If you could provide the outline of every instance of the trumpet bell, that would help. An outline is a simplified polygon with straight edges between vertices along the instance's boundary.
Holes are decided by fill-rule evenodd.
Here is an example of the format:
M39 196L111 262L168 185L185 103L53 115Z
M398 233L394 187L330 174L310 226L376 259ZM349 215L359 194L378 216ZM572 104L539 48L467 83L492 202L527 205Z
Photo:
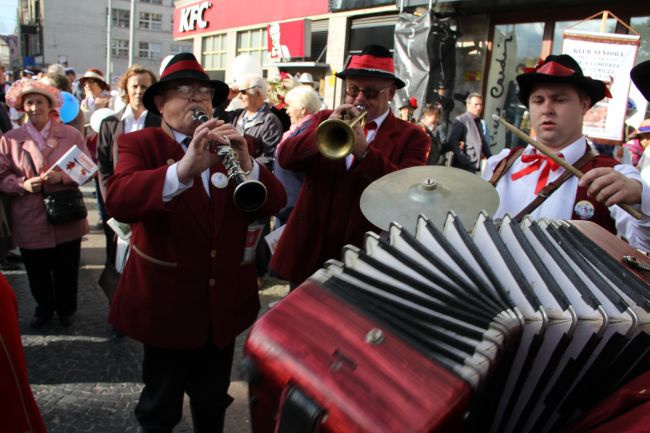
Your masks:
M329 119L322 122L318 127L316 132L317 142L317 146L321 154L327 158L336 160L344 158L351 152L355 142L354 133L349 123L342 120L334 119Z

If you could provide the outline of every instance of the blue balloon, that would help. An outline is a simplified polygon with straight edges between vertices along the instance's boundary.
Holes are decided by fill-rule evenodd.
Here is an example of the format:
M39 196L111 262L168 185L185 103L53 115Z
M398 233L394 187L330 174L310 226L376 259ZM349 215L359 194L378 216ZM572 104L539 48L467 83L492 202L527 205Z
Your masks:
M76 118L79 112L80 106L79 102L75 96L68 92L62 91L61 92L63 103L59 110L60 118L63 123L67 124Z

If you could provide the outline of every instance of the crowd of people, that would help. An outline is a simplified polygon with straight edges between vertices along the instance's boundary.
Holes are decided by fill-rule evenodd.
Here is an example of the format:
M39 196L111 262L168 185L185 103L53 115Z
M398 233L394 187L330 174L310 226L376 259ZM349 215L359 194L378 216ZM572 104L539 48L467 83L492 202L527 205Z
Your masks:
M577 62L568 55L550 56L533 69L517 75L519 104L527 110L538 141L587 174L581 179L573 177L531 145L507 148L493 157L489 133L482 118L483 96L477 92L466 95L466 111L452 120L440 101L424 104L416 120L417 101L411 97L394 115L390 102L405 83L396 75L390 50L373 44L351 58L336 76L344 88L345 102L326 110L310 73L269 79L253 74L232 77L230 84L211 79L192 53L182 53L166 58L159 75L134 64L120 77L115 98L100 69L88 69L77 81L74 70L55 65L39 77L27 77L2 86L0 113L4 135L0 139L0 192L8 205L0 208L1 259L18 246L37 307L29 325L40 330L56 315L62 327L73 326L82 236L90 231L86 217L58 224L49 221L43 198L47 193L80 187L54 164L73 145L97 161L96 191L106 242L106 276L103 286L110 303L109 321L117 332L143 342L143 388L135 414L144 432L171 432L182 416L183 394L188 394L195 432L221 432L230 398L228 390L236 337L254 322L258 314L260 279L269 274L289 282L292 291L348 244L360 246L367 231L379 231L361 212L360 197L367 186L388 173L413 166L446 164L482 176L495 186L501 201L495 219L507 214L590 220L625 238L633 246L650 252L650 168L650 149L650 122L644 121L630 138L637 141L638 168L593 152L582 132L582 116L609 92L604 83L585 76ZM327 120L362 116L366 119L350 127L352 138L349 151L338 159L323 155L319 140L319 126ZM252 211L238 207L234 199L242 180L262 184L267 197ZM77 97L78 110L69 120L62 117L63 91ZM636 220L616 204L632 205L646 215ZM648 92L648 70L637 80L642 91ZM272 230L277 230L272 246L263 240ZM95 113L111 108L97 123L92 120Z

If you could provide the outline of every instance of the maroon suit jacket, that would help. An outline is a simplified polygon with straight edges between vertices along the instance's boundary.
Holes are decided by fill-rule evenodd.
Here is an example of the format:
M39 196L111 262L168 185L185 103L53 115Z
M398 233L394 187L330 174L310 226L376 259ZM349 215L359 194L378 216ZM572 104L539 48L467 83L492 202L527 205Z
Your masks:
M286 139L278 151L278 159L281 166L287 169L305 173L305 179L294 208L270 264L273 271L294 283L302 282L331 258L340 258L342 247L347 244L361 245L365 231L379 231L361 213L359 202L361 194L368 185L385 174L404 168L425 164L430 145L429 139L422 129L410 123L398 119L390 113L380 127L367 155L364 159L347 170L345 160L331 160L322 156L316 147L316 127L332 113L328 109L316 114L310 127L297 136Z
M108 212L118 220L132 225L131 252L111 305L109 320L117 330L148 345L173 349L197 348L205 344L211 336L216 345L224 347L255 320L259 308L255 264L241 265L248 226L258 217L272 215L285 205L285 196L282 186L263 166L258 179L266 185L268 192L267 201L260 210L252 214L242 212L234 206L232 182L224 189L218 189L210 183L210 199L205 191L200 176L195 177L193 186L167 203L162 202L162 192L167 167L184 156L184 151L167 130L157 127L122 135L118 138L119 158L115 173L108 181L106 203ZM220 163L211 168L211 172L226 172Z
M26 432L43 433L47 431L30 387L19 327L17 302L14 293L4 276L0 272L0 394L3 402L0 406L0 432L7 433L22 433Z

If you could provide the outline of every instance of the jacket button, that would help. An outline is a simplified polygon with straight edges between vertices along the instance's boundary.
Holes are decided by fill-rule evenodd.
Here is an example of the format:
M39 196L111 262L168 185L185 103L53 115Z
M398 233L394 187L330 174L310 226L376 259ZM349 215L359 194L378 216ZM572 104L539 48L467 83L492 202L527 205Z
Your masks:
M217 251L213 249L212 251L211 249L210 256L211 258L215 258L217 254Z
M212 279L209 279L208 283L210 287L212 287L216 284L216 280L214 278L210 278Z
M176 162L175 160L170 158L170 159L167 160L167 165L171 165L175 163Z

